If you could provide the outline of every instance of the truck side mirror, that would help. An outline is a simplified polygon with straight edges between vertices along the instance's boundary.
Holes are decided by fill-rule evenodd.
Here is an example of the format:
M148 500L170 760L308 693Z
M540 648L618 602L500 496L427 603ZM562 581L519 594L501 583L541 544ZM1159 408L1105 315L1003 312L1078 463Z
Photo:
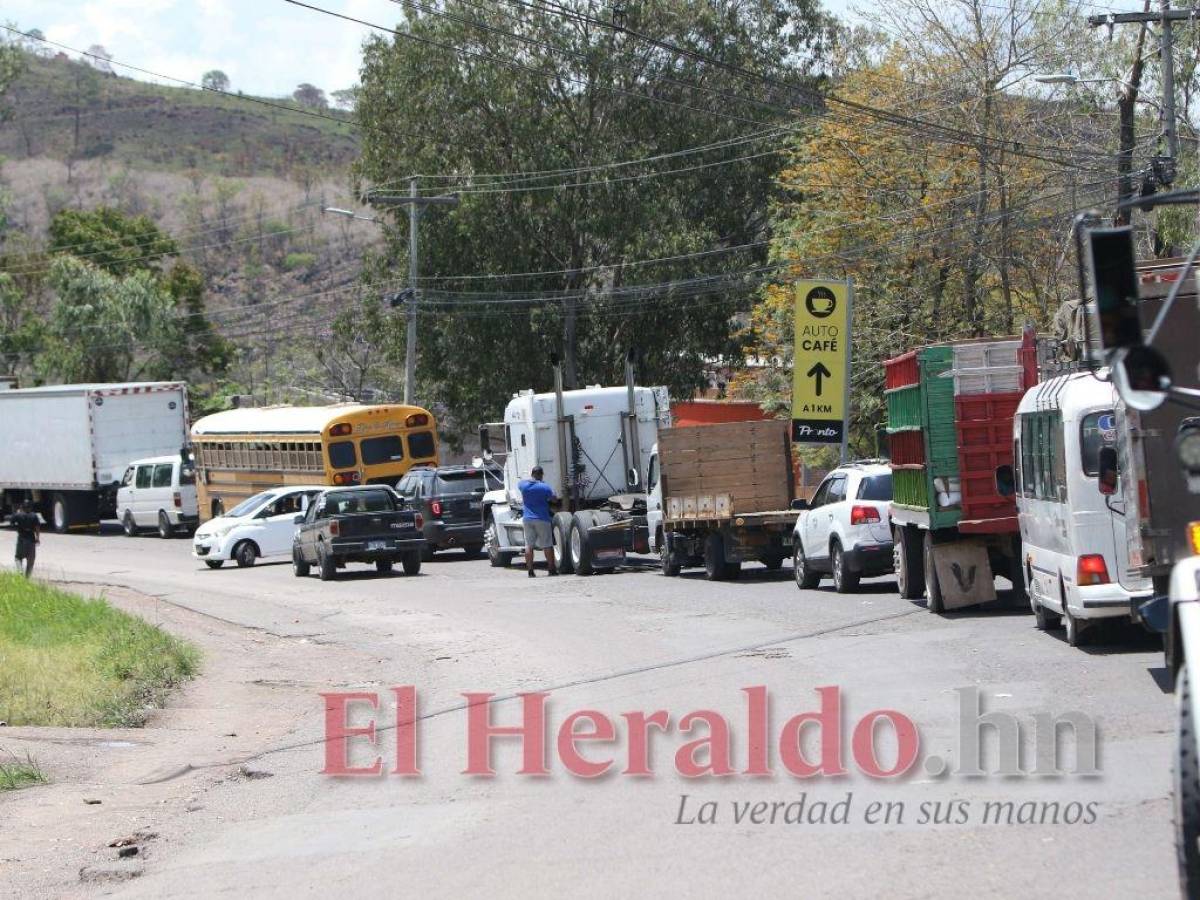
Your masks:
M640 482L640 475L637 469L631 467L627 473L627 481L629 486L635 488L639 486Z
M1148 346L1137 346L1120 350L1115 354L1112 365L1113 381L1122 399L1132 408L1141 412L1153 411L1165 402L1173 382L1171 370L1165 358L1158 350Z
M1108 496L1114 495L1117 490L1119 476L1117 451L1115 447L1103 446L1098 453L1098 489L1101 495Z
M790 509L794 511L804 511L809 509L809 501L802 498L796 498L791 501L790 505Z
M995 473L995 483L997 494L1002 497L1012 497L1015 493L1015 475L1013 466L1005 464L996 468Z
M484 425L479 425L479 434L481 455L489 459L491 455L490 434L488 426Z

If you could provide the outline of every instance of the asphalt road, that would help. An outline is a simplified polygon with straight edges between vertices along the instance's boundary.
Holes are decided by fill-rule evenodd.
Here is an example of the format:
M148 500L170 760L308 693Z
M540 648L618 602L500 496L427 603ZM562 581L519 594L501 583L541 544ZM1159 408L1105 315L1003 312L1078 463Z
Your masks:
M202 644L207 671L139 740L102 751L68 781L0 800L0 892L135 896L316 896L344 890L367 896L749 896L1046 896L1088 892L1101 897L1176 895L1170 800L1173 712L1156 641L1130 627L1106 626L1087 649L1071 649L1059 632L1038 633L1029 614L984 608L940 617L898 597L890 578L867 582L857 594L797 590L787 566L778 574L748 565L740 582L708 583L698 572L665 579L651 562L611 575L535 579L445 553L414 578L352 567L335 583L296 579L284 564L210 571L191 559L187 540L128 539L115 533L44 537L39 575L105 588L123 603ZM323 691L381 691L379 748L386 771L396 760L390 687L417 688L419 778L325 776ZM514 739L496 743L492 778L468 775L468 720L463 691L507 695L546 690L546 776L521 775L522 749ZM789 775L778 743L787 718L820 706L819 687L840 687L842 728L844 775ZM90 826L77 799L86 790L111 798L102 809L154 832L134 878L78 878L79 859L96 850L99 822ZM920 759L904 777L880 779L864 774L854 738L860 719L881 709L896 710L917 725ZM1036 716L1072 713L1098 731L1097 774L1078 774L1067 727L1058 776L1034 775ZM676 751L709 733L704 722L681 734L681 718L708 709L729 723L732 775L684 777ZM567 772L557 731L571 712L602 711L616 724L616 740L577 743L583 758L615 760L611 771L590 779ZM982 730L984 775L965 775L963 701L973 689L1003 721ZM768 775L744 775L755 753L744 687L769 691ZM621 774L638 760L626 713L667 711L667 730L648 729L647 776ZM0 744L50 754L58 731L8 729ZM521 701L505 700L477 709L503 726L520 721ZM897 757L895 732L887 723L875 729L881 769ZM1000 753L998 731L1020 736L1020 762ZM374 754L358 738L350 762L364 765ZM815 727L803 739L810 762L820 754ZM0 560L11 558L12 533L0 532ZM998 774L1006 760L1021 772Z

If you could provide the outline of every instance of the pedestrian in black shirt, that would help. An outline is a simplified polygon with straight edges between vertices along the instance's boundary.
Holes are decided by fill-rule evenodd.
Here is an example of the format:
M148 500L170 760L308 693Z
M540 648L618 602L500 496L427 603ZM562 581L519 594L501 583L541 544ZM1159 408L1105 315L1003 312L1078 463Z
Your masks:
M40 521L32 501L25 501L20 511L10 517L10 522L17 531L17 537L15 557L18 570L23 566L25 577L30 577L35 562L37 546L40 542Z

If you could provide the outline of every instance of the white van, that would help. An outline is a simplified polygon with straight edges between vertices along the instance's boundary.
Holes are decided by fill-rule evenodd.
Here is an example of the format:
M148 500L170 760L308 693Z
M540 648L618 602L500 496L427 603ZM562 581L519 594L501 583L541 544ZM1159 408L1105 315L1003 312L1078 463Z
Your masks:
M282 487L264 491L245 500L226 513L211 519L198 528L193 538L193 557L203 561L209 568L218 569L228 560L234 560L239 567L250 567L260 558L291 558L293 542L297 530L295 516L307 509L309 500L328 486L307 485Z
M198 522L198 504L194 469L178 455L138 460L130 464L126 470L117 493L117 514L127 535L133 537L146 528L156 528L160 538L171 538L178 529L194 529Z
M1116 393L1104 370L1061 375L1038 384L1024 395L1014 418L1015 487L1022 542L1023 570L1038 629L1050 629L1065 620L1067 643L1078 646L1089 622L1101 618L1130 617L1137 606L1152 595L1151 582L1131 572L1122 503L1101 493L1098 482L1100 448L1117 444Z

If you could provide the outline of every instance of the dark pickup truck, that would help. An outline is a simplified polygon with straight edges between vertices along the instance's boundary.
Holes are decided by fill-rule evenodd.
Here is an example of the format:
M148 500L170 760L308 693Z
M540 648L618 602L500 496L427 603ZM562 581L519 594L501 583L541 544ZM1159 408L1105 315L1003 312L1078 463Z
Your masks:
M293 545L293 572L298 577L306 577L314 565L322 581L330 580L348 562L373 563L381 574L390 573L396 560L402 563L405 575L419 574L424 544L421 513L409 508L388 486L363 486L346 488L332 488L321 492L312 499L306 513L295 518L299 526Z

